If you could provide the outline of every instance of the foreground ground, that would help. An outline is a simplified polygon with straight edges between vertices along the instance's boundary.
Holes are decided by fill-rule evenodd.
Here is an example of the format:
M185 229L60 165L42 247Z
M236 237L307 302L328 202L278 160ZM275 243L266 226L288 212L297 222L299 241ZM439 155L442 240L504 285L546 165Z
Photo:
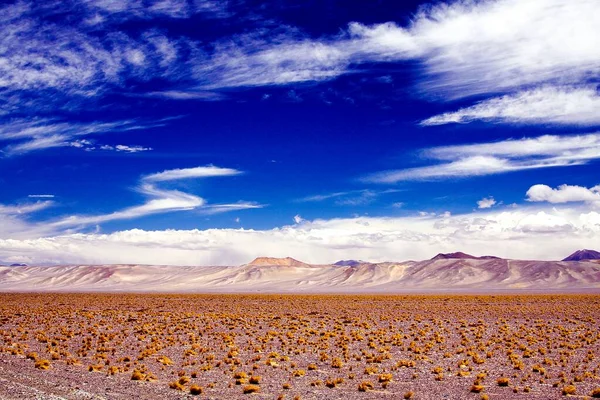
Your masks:
M600 296L585 295L543 296L344 296L56 294L0 294L0 399L156 399L198 398L337 399L372 398L404 399L561 398L568 393L581 398L597 393L600 398Z

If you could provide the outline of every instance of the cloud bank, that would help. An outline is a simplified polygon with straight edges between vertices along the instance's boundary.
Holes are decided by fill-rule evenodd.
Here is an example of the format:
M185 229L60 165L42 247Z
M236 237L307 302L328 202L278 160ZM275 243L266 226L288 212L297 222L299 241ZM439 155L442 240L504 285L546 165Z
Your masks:
M11 262L44 263L126 263L192 265L236 265L248 262L258 256L292 257L312 263L327 263L349 258L376 261L418 259L427 259L439 252L464 251L480 255L489 254L512 258L553 260L562 258L576 249L584 247L593 248L600 233L600 212L580 208L522 207L524 208L481 212L452 216L448 214L386 218L367 217L308 221L298 217L295 224L267 230L225 229L148 231L136 229L105 234L72 234L30 239L0 239L0 259Z

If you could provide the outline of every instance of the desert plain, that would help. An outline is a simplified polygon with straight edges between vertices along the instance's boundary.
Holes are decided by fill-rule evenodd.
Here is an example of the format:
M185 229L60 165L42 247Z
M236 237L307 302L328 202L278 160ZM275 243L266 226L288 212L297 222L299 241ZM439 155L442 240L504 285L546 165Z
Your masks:
M600 397L600 296L592 294L504 295L370 295L184 294L0 293L0 398L5 399L224 399L505 399L510 398L547 399Z

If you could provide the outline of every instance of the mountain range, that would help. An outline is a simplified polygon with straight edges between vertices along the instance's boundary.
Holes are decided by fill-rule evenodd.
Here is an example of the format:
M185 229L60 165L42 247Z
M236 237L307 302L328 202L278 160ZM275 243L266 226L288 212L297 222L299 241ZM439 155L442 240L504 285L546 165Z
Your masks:
M439 254L429 260L417 261L373 263L353 260L347 260L333 264L317 265L305 263L289 257L283 258L260 257L249 263L239 266L212 266L200 267L137 265L85 265L0 267L0 291L8 292L39 291L151 292L216 292L233 293L237 292L294 293L401 293L434 292L547 291L600 291L600 257L589 259L600 253L585 250L571 255L582 260L562 261L511 260L491 256L477 257L462 253Z

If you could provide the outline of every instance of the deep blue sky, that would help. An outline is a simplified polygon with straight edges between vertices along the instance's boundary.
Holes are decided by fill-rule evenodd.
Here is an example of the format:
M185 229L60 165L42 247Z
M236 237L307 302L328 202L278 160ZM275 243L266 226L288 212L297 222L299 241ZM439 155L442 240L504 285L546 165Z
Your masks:
M268 230L307 221L373 217L408 218L428 213L460 215L534 207L572 204L596 211L600 198L598 187L600 104L596 87L599 58L596 45L598 15L593 1L487 1L468 3L451 2L343 1L101 1L7 2L0 8L0 107L0 202L6 227L0 239L17 239L80 233L109 233L137 229L148 231L237 228ZM174 190L195 197L189 205L157 205L153 202L171 201ZM144 176L179 169L186 176L156 181ZM221 176L207 176L196 167L236 170ZM151 203L151 208L106 219L107 215ZM546 185L542 194L527 191L537 184ZM515 22L510 15L524 12L528 16ZM236 209L224 213L220 205L236 205ZM477 144L493 146L488 152Z

